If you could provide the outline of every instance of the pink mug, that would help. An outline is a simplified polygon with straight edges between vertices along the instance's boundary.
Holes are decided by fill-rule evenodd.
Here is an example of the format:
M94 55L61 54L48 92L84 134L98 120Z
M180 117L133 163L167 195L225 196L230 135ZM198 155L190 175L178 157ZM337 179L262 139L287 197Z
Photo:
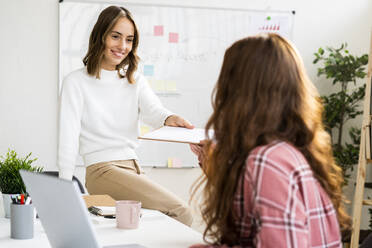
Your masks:
M138 227L139 223L141 206L141 202L137 201L125 200L121 200L123 201L116 201L116 214L117 228L124 229L134 229Z

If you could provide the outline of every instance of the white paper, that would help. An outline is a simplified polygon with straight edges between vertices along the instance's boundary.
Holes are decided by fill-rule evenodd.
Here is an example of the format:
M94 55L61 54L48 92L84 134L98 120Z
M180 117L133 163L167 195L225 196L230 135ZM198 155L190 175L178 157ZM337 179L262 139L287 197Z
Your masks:
M106 206L94 206L98 208L102 211L103 216L104 215L115 215L116 211L116 209L113 205L112 207Z
M140 136L137 138L144 139L163 141L171 142L190 143L197 144L201 141L205 139L206 139L205 133L205 129L198 128L190 129L179 127L174 127L164 126L164 127L157 129L153 131ZM209 135L211 136L213 135L213 131L211 129Z

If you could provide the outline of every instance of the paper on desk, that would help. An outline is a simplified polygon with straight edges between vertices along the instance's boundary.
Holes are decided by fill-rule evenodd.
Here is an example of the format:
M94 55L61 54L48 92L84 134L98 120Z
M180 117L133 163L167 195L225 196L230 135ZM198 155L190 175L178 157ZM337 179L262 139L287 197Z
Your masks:
M100 206L94 206L102 210L102 214L107 215L115 215L116 213L116 207ZM142 215L146 215L146 217L151 217L159 215L159 211L155 210L153 210L141 208L141 213Z
M147 133L138 137L140 139L153 140L171 142L186 143L190 143L197 144L201 142L199 141L206 139L205 132L205 130L200 128L189 129L180 127L175 127L165 126L163 127ZM209 135L212 136L213 134L213 130L209 130Z
M93 224L100 225L111 225L116 223L116 219L113 219L105 218L102 216L92 215L94 214L89 213L90 218Z
M102 211L103 216L104 215L115 215L116 211L116 208L115 207L103 206L94 206L98 208Z

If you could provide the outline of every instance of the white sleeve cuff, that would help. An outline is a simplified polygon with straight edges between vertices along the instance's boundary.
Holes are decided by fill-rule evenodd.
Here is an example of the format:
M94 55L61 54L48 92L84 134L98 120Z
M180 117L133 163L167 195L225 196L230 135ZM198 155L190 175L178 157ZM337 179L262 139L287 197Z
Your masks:
M64 180L69 180L71 181L73 176L73 172L75 171L69 169L63 168L65 169L59 169L59 178L66 179Z

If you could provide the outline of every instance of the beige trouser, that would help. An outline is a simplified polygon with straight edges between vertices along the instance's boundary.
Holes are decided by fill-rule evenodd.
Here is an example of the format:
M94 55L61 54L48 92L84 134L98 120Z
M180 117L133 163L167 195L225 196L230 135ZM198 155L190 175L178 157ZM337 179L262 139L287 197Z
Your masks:
M158 210L189 226L192 224L192 216L191 211L186 203L174 194L158 184L152 181L142 172L140 167L135 160L121 160L119 161L102 162L88 166L86 172L86 187L88 190L89 194L108 194L116 200L136 200L141 202L143 207L145 208Z

